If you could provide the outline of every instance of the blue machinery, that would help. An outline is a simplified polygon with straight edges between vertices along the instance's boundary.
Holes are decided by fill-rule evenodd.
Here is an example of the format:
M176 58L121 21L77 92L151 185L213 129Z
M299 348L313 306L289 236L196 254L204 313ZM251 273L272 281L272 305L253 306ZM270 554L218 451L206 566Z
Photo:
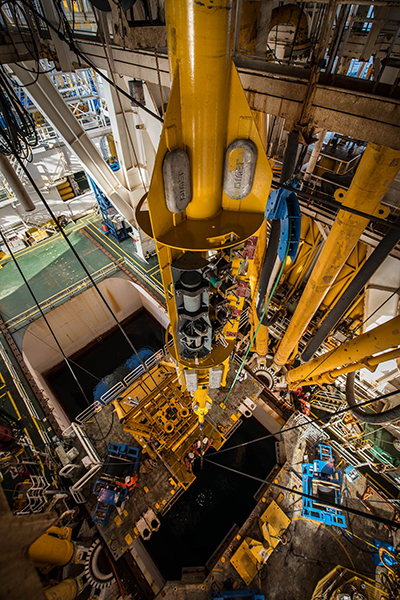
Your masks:
M284 261L287 246L290 242L288 257L294 262L299 248L301 228L301 215L298 200L294 190L292 191L280 188L270 192L265 213L266 218L272 220L280 220L280 238L278 250L278 257L280 261Z
M95 195L103 220L103 227L106 234L109 235L119 242L123 241L129 237L126 225L123 217L117 211L105 195L89 175L88 178Z
M303 505L302 516L327 525L335 525L341 527L346 527L346 522L345 517L341 511L332 507L324 505L324 500L340 504L341 500L342 472L334 468L334 459L331 446L320 444L315 448L315 460L311 463L304 463L302 466L302 481L303 493L316 497L319 500L313 500L309 498L303 497Z
M113 507L116 506L129 498L133 487L129 487L124 483L127 478L133 479L134 474L138 473L141 455L141 449L129 446L125 444L118 444L110 443L108 446L108 451L99 479L94 483L93 492L98 498L97 504L92 519L93 522L104 525L108 522Z

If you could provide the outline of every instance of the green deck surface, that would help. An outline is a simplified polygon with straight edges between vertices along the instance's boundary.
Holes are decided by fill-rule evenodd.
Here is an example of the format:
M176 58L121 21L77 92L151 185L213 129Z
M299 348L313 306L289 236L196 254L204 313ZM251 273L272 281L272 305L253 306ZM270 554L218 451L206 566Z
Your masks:
M38 301L42 302L84 279L86 274L61 234L56 234L51 237L16 253L16 258ZM67 226L65 230L77 253L91 274L110 264L110 259L99 249L79 230L83 227L117 259L126 258L133 264L137 276L143 280L144 275L150 278L143 282L162 298L161 281L157 258L153 257L149 262L143 261L136 255L134 241L130 238L119 244L105 235L101 228L101 218L97 216L89 216ZM14 262L9 256L0 262L0 312L5 321L35 307L35 303Z

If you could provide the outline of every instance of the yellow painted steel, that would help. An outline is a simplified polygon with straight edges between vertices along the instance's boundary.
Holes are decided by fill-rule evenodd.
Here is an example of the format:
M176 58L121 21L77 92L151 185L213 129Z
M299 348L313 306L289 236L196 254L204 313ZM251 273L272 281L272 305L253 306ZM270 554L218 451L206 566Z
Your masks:
M257 301L257 294L262 267L266 249L267 231L267 222L266 218L257 233L258 239L249 281L250 285L251 295L250 324L251 322L251 338L253 338L254 333L257 329L259 322L256 309ZM257 332L253 349L260 357L264 357L268 351L269 336L267 327L261 324Z
M343 266L325 297L321 306L329 308L335 303L338 298L344 291L354 278L357 273L363 265L367 257L367 245L362 242L358 242Z
M368 598L375 600L389 600L392 594L390 590L379 583L365 576L364 574L360 575L354 570L338 565L323 578L318 583L310 600L317 600L329 594L333 597L340 597L341 593L345 594L348 589L363 589L363 595ZM350 563L352 564L351 558Z
M267 232L267 221L265 218L263 223L256 234L257 238L257 244L254 257L249 275L249 282L251 293L251 307L249 312L250 316L251 331L250 333L252 339L257 328L259 323L256 310L257 300L257 294L261 272L266 250ZM258 329L254 345L254 351L261 357L265 357L268 351L269 334L266 326L261 324ZM266 133L266 114L259 111L252 111L259 134L265 149L267 144Z
M29 548L29 555L36 567L40 568L44 568L49 565L56 566L65 566L71 559L74 552L74 546L70 539L72 531L68 528L51 527L48 531L37 539Z
M384 362L399 358L400 356L400 348L383 353L377 356L369 357L360 362L349 365L333 371L324 373L316 377L312 377L312 382L308 381L309 385L311 383L319 384L326 383L330 384L334 383L339 376L365 368L375 372L377 366Z
M304 333L310 321L322 302L368 223L368 219L340 210L320 254L285 334L280 343L274 359L275 363L280 366L286 364L290 355ZM370 143L364 153L347 194L342 190L338 190L335 195L337 199L342 201L344 205L353 208L360 208L360 199L362 199L362 211L371 215L377 214L380 209L380 202L388 190L400 167L400 152Z
M182 139L188 149L192 168L192 184L193 198L186 211L187 217L194 219L207 219L216 215L221 207L221 196L225 143L227 136L226 102L230 81L231 61L230 50L232 45L234 6L231 0L217 0L215 9L209 0L204 3L182 0L175 0L165 3L170 67L171 72L175 73L179 64Z
M289 526L291 521L275 501L272 501L259 519L259 524L265 541L264 546L271 555L273 551L281 541L284 533Z
M199 439L198 421L191 408L193 399L189 393L180 389L179 380L175 368L171 370L170 365L158 364L127 388L113 403L119 420L125 431L133 436L147 453L153 458L160 456L185 490L195 479L194 474L186 469L184 459L194 443ZM206 437L212 434L213 442L213 448L219 449L225 441L224 437L216 428L214 432L211 423L205 423L203 433Z
M170 67L173 74L173 83L147 201L149 212L137 210L137 219L143 230L160 243L181 250L205 250L230 247L248 238L261 226L272 177L272 172L243 89L231 57L234 3L229 0L222 0L214 4L209 0L204 3L187 0L171 0L166 2L166 14ZM238 139L251 139L257 147L258 155L252 191L242 200L230 199L223 190L223 175L225 155L228 145ZM162 174L162 163L167 152L178 148L185 149L189 157L192 177L192 199L184 212L177 214L171 213L166 206Z
M397 350L400 343L400 315L389 321L353 339L307 363L289 371L286 376L286 380L292 388L311 380L316 381L318 377L325 373L331 373L336 369L341 369L341 374L346 373L345 366L354 364L355 363L360 364L366 359L370 359L373 355L394 348ZM348 371L354 370L350 367Z
M263 542L246 536L243 541L231 558L230 561L233 566L247 585L249 585L257 573L261 564L265 563L273 553L276 547L283 541L285 531L290 526L291 521L275 501L272 501L259 519L259 524L263 538Z
M244 298L236 298L233 288L225 297L232 315L206 357L193 359L183 359L179 354L176 332L178 317L174 294L174 283L170 265L186 251L199 252L204 258L209 250L225 251L232 264L232 274L240 281L248 282L251 268L241 275L242 262L230 254L230 248L242 244L259 229L263 222L265 207L272 179L272 171L238 75L231 58L235 3L229 0L199 2L192 0L167 0L165 4L170 70L174 77L148 196L139 203L136 214L140 227L155 240L174 344L171 354L177 363L180 375L186 369L197 369L200 387L193 394L193 405L201 423L211 403L207 393L210 368L224 364L223 379L226 379L229 356L233 350ZM224 193L223 182L226 150L231 143L239 139L251 140L257 148L257 158L252 189L245 198L233 200ZM171 213L166 205L162 167L166 154L180 148L188 154L190 164L192 197L185 210L179 213ZM147 198L148 211L142 209ZM184 389L185 383L183 375L180 380Z
M69 578L48 589L44 590L45 594L46 600L73 600L76 598L78 590L78 586L75 579Z

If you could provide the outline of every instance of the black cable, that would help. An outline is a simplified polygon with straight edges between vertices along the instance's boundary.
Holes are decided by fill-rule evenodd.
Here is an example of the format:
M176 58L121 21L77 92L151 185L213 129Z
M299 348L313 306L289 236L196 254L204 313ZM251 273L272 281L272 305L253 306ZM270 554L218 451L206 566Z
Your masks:
M107 309L112 317L123 336L150 377L160 393L168 404L168 400L151 373L140 356L131 340L130 339L101 291L92 276L63 229L60 225L57 218L38 187L35 181L22 161L19 156L15 154L17 160L24 171L35 191L38 195L47 210L51 216L62 236L67 243L73 254L78 261L84 271Z
M340 527L341 532L344 537L346 537L345 532L349 535L354 537L355 535L352 526L350 515L348 511L347 512L348 523L351 534L350 534L344 530L346 529ZM364 549L358 546L352 539L346 538L350 543L352 545L360 551L364 552L365 553L372 554L375 552L373 551ZM345 484L345 494L346 508L348 508L348 492L346 482Z
M249 478L278 489L312 500L321 504L321 501L318 497L301 492L296 489L292 489L279 484L274 481L269 481L234 469L213 461L207 458L204 458L205 461L235 473ZM338 504L334 502L324 499L323 504L343 511L344 510L357 516L371 520L396 529L400 529L400 523L398 522L381 517Z
M400 419L400 404L394 407L379 413L367 413L359 407L362 405L356 403L354 390L355 372L347 373L346 386L346 400L350 410L353 415L356 416L359 421L366 423L378 424L387 423ZM400 390L395 390L396 393L400 393Z
M18 1L29 7L30 10L39 18L45 22L48 27L58 35L59 39L67 44L72 52L78 57L85 61L87 65L91 68L103 79L137 106L160 122L164 122L163 118L149 109L143 104L134 98L133 96L117 85L100 70L96 66L76 45L69 23L64 14L63 15L63 20L65 27L69 28L71 35L70 39L42 15L27 2L27 0L20 0ZM6 2L2 2L0 5L1 6ZM55 4L57 8L57 3L55 3Z
M218 454L220 454L236 448L252 444L272 437L276 437L278 435L283 435L289 432L309 425L313 423L328 421L333 417L344 413L351 412L351 407L346 407L348 408L341 409L335 412L322 417L316 417L305 422L279 431L275 433L271 433L256 439L233 446L229 448L218 450ZM359 407L367 406L373 403L400 393L399 389L373 399L364 402L357 405Z
M31 147L36 146L38 139L34 120L27 110L24 108L13 87L14 83L10 78L3 66L0 69L0 153L6 156L16 153L21 157L25 159L31 160L32 156Z
M17 260L10 247L8 241L0 228L0 234L4 244L6 245L7 249L15 264L25 284L38 308L48 328L60 351L63 356L66 363L88 406L91 405L82 387L73 370L71 365L60 344L52 328L35 295Z
M370 554L374 554L374 550L369 550L362 548L355 543L350 536L350 535L345 529L340 527L340 531L347 541L354 547L358 550L364 553ZM350 516L348 515L349 524L350 522Z
M111 432L113 426L114 420L114 413L112 410L111 417L111 422L108 430L106 434L101 438L93 438L89 436L85 429L85 434L88 439L93 442L99 442L103 441L108 437Z

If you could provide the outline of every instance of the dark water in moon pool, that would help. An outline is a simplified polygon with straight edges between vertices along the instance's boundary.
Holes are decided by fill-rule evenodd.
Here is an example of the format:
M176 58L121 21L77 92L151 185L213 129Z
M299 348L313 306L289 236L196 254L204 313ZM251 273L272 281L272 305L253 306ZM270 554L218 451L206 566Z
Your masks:
M204 461L203 471L196 460L195 472L197 479L165 516L160 518L162 527L144 544L164 576L168 580L180 580L182 567L204 566L235 523L241 527L256 504L253 496L262 483ZM206 458L242 472L264 479L276 464L275 447L275 438L271 437L260 442L243 446L221 454L207 453ZM261 437L270 433L254 418L246 419L225 445L224 449Z
M114 330L110 334L103 336L102 340L82 350L79 354L72 358L75 364L71 365L90 403L95 400L99 400L102 395L137 367L141 363L119 330ZM140 310L124 323L124 329L143 361L147 359L164 345L165 331L159 323L145 310ZM62 362L44 376L59 399L68 416L73 419L87 407L86 401L73 378L67 366Z

